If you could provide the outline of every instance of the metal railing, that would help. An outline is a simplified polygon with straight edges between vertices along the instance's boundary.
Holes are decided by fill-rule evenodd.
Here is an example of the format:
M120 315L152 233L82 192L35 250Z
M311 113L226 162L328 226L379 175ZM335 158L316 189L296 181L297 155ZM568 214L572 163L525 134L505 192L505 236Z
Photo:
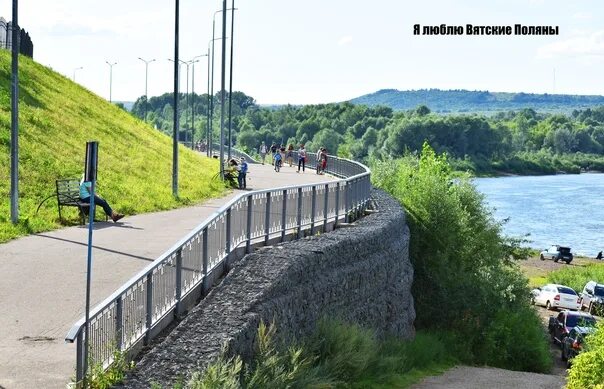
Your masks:
M89 367L101 364L106 369L113 361L115 351L135 353L142 344L146 344L183 312L196 304L199 298L205 295L214 282L228 270L229 262L250 252L252 245L265 245L270 242L303 237L305 233L313 234L318 231L326 231L329 223L335 225L353 213L360 214L367 206L370 196L370 170L362 164L341 158L330 157L327 172L343 179L309 185L289 186L240 194L223 206L191 232L92 310L89 325ZM66 342L76 342L76 381L80 382L84 378L83 363L85 333L85 319L81 318L71 329L65 338ZM316 165L315 155L309 155L307 167L313 169Z

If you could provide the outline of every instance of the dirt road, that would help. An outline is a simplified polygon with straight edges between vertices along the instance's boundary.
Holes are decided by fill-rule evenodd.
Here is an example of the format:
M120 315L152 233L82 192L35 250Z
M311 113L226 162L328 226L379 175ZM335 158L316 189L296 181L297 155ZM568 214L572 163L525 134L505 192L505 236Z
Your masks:
M461 366L450 369L441 376L428 377L410 388L414 389L494 389L507 389L512 388L535 389L554 389L563 388L565 384L565 380L563 376L521 372L485 367L470 367Z

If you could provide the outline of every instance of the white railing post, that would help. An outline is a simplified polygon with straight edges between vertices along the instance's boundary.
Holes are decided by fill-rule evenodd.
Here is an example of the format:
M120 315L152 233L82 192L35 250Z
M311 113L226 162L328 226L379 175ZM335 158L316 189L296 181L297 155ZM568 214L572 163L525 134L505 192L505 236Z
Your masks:
M152 317L153 319L153 273L152 271L147 274L146 281L146 323L145 330L146 328L144 344L147 345L149 344L151 339L150 337L151 329L153 322Z
M266 197L265 218L265 234L264 245L268 245L270 230L270 222L271 200L271 192L267 192Z
M182 291L182 249L179 249L176 254L176 259L175 257L176 264L175 295L176 305L174 313L177 317L180 315Z
M247 200L247 215L246 238L246 253L251 253L251 248L252 220L253 212L252 214L253 206L253 195L249 194Z
M302 187L299 187L297 191L298 198L297 199L297 230L298 228L297 234L297 238L301 238L303 236L302 233Z
M283 190L283 194L282 217L282 221L281 242L285 241L286 232L287 214L287 190Z

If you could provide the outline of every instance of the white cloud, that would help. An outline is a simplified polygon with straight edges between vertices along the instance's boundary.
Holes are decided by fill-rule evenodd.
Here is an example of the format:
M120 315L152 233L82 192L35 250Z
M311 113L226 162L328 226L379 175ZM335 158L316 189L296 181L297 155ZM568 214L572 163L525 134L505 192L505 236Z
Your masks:
M591 12L578 12L573 15L574 20L575 19L584 20L592 19L593 15Z
M338 45L341 46L351 43L353 41L353 37L349 35L339 38Z
M604 56L604 29L587 35L578 36L556 42L540 47L537 51L537 57L540 58L578 57L591 56Z

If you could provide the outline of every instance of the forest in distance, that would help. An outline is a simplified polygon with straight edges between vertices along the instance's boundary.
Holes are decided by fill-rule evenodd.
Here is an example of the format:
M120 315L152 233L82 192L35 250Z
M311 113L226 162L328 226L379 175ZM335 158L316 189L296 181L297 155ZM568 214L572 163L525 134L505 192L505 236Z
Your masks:
M472 172L477 175L577 173L583 171L604 171L604 105L574 110L569 113L543 113L531 108L501 112L490 115L475 113L445 115L433 112L428 106L420 105L413 109L396 111L386 105L368 106L349 102L298 106L261 107L251 97L242 92L234 92L232 100L233 124L233 145L254 154L262 141L268 144L305 144L307 149L313 151L320 147L326 147L329 153L365 162L373 158L384 160L419 153L425 141L438 153L446 153L455 170ZM207 127L206 114L209 101L208 95L180 95L180 141L198 141L205 137ZM148 99L141 97L133 104L132 113L141 119L147 111L146 120L161 131L171 135L173 113L171 93ZM220 125L219 94L214 95L214 116L212 127L215 140L219 138Z

